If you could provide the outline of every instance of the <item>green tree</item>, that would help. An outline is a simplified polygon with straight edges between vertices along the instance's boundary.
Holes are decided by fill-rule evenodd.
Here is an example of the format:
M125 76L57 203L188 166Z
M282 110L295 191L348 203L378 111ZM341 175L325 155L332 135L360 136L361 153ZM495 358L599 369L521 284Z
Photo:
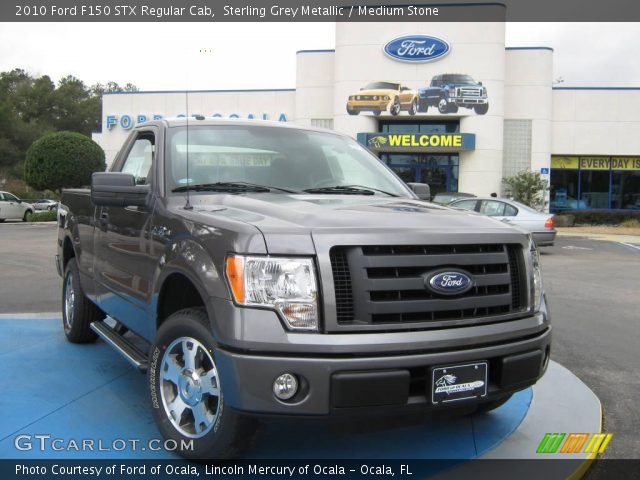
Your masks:
M506 194L517 201L533 208L539 208L544 206L543 192L547 184L541 177L539 173L530 171L522 171L516 175L502 179L506 189Z
M88 137L75 132L56 132L44 136L33 143L27 151L25 163L25 180L33 188L37 190L51 190L60 193L62 188L89 186L92 172L104 171L106 167L104 152L100 146Z

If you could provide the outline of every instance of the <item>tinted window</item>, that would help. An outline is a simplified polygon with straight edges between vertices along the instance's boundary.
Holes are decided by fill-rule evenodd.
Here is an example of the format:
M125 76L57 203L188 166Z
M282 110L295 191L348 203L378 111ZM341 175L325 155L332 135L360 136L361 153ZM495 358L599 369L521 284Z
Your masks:
M0 193L0 201L4 201L4 194L2 193Z
M399 84L387 82L373 82L368 84L362 89L385 89L398 90L399 88Z
M18 198L14 196L15 195L9 193L5 193L4 195L5 197L5 201L18 201Z
M474 210L476 206L477 200L465 200L457 202L456 202L451 205L452 207L468 210Z
M514 207L514 206L507 204L505 204L505 207L504 216L516 216L518 212L517 208Z
M144 134L134 141L133 146L129 152L121 171L124 173L129 173L133 175L137 185L150 184L150 176L154 150L154 136L149 134Z
M505 205L503 202L488 200L483 200L481 206L480 213L489 216L504 216L505 209Z

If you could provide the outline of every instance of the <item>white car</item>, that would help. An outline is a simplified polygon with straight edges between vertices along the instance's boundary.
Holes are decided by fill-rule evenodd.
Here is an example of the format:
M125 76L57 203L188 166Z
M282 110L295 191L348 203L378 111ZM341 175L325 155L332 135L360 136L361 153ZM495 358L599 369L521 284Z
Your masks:
M525 205L515 201L507 199L490 197L492 198L481 198L459 199L449 203L448 206L460 209L474 211L484 215L490 216L507 223L522 227L531 233L537 246L552 246L555 240L556 234L553 215L546 213L537 211Z
M58 204L58 202L54 200L46 199L39 199L32 203L35 209L35 210L40 211L52 210L57 208Z
M14 195L8 192L0 191L0 222L3 222L8 219L20 219L26 222L28 215L34 212L34 208L31 204L24 202Z

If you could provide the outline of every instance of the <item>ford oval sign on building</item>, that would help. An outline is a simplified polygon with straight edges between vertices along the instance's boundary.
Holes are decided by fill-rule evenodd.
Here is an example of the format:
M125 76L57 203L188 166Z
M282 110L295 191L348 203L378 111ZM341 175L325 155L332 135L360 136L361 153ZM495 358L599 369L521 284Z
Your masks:
M411 62L427 62L437 60L448 54L450 50L450 45L445 41L435 37L423 35L407 35L390 40L384 47L384 51L386 55L398 61Z

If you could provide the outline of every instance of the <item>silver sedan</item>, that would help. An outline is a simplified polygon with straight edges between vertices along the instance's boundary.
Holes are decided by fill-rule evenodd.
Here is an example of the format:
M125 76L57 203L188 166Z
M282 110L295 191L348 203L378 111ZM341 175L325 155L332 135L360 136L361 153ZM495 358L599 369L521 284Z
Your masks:
M501 198L474 198L470 199L458 199L448 204L448 206L466 210L474 211L484 215L490 216L507 223L522 227L532 233L533 238L537 246L552 246L557 233L555 229L554 218L552 214L537 211L525 205L515 201Z

